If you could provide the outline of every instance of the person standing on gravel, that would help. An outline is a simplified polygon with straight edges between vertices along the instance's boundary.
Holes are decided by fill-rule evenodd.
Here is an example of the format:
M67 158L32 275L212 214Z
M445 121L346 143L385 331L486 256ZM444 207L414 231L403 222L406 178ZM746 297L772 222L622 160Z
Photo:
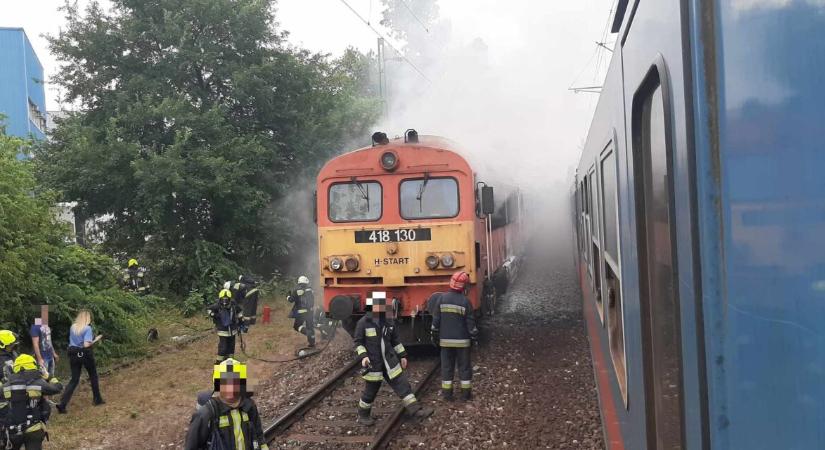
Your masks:
M432 408L423 407L417 400L404 370L407 366L407 353L399 338L393 319L393 310L388 311L385 292L373 292L367 300L367 314L357 323L353 340L356 345L357 358L362 363L362 377L366 382L357 410L359 423L366 426L374 426L375 420L371 414L372 404L381 386L382 380L386 382L402 400L408 416L420 419L430 416L433 412Z
M434 296L429 307L430 312L433 316L432 325L433 340L441 347L442 399L449 401L453 400L453 380L455 367L457 362L461 387L461 400L472 400L472 365L470 359L471 340L477 339L478 331L475 323L473 307L468 298L464 294L466 285L469 281L469 275L462 271L454 274L450 281L450 291Z

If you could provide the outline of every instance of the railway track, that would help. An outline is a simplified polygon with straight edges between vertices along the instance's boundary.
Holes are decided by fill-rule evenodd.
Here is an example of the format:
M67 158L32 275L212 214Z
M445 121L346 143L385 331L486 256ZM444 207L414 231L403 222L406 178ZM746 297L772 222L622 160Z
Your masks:
M296 404L265 428L264 434L270 448L338 448L350 446L361 448L385 448L395 437L405 415L401 402L389 386L383 385L374 404L372 412L378 421L374 427L364 427L356 422L356 408L363 386L363 381L357 371L357 361L353 361L329 377L318 387L306 395ZM438 372L439 360L434 357L410 359L407 372L415 394L419 399ZM406 441L417 444L424 441L419 436L405 436Z

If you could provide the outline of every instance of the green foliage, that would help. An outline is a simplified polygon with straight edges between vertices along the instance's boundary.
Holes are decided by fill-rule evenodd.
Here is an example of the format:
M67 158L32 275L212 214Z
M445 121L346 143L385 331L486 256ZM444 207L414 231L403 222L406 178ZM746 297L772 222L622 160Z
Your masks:
M29 142L0 134L0 293L0 327L15 330L22 336L27 336L29 326L39 311L33 306L46 303L50 305L50 324L54 331L55 344L61 346L66 342L69 326L80 308L90 309L94 313L96 330L106 336L99 352L103 358L135 354L141 350L143 323L149 310L158 300L152 297L139 298L117 288L117 270L112 259L68 243L66 229L57 222L51 208L55 197L37 191L30 161L19 161L15 156L28 148Z
M86 217L106 216L104 249L113 254L138 258L150 271L153 290L184 297L193 289L213 295L221 280L236 277L242 267L255 267L262 273L272 273L275 259L290 252L288 241L294 222L272 215L302 177L313 176L324 160L358 137L364 142L370 125L376 120L380 105L369 90L368 58L351 51L338 61L287 46L273 16L274 0L113 0L113 13L105 13L95 1L83 12L69 2L65 8L67 25L59 35L50 38L51 50L64 64L55 81L66 91L66 101L82 105L84 110L63 120L51 140L36 151L39 177L46 185L61 192L65 201L78 201L77 212Z

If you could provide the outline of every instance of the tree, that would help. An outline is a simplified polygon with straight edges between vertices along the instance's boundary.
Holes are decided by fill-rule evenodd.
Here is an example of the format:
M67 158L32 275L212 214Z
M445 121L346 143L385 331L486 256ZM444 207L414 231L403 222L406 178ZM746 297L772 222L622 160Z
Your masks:
M30 142L0 134L0 232L0 328L13 330L24 337L34 316L39 315L33 306L46 303L51 307L50 322L55 332L55 342L65 342L70 322L79 308L88 308L95 314L96 325L108 338L101 350L103 356L134 354L140 351L139 327L147 309L155 300L150 297L138 298L119 289L113 260L69 243L66 228L55 220L55 216L51 210L55 196L39 190L32 172L32 162L17 159L17 154L26 152Z
M338 61L287 46L275 21L272 0L114 0L112 12L105 12L93 1L83 13L69 3L64 7L68 26L58 35L49 38L52 51L64 63L55 81L66 90L66 100L83 108L60 123L51 141L36 152L42 181L63 193L64 199L78 202L78 212L89 217L112 216L105 224L105 249L114 254L142 255L152 270L155 288L182 295L194 288L206 291L240 270L236 264L271 272L275 257L288 253L289 219L273 216L278 204L291 194L291 187L349 141L368 136L367 128L378 118L378 101L365 95L357 61L350 53Z

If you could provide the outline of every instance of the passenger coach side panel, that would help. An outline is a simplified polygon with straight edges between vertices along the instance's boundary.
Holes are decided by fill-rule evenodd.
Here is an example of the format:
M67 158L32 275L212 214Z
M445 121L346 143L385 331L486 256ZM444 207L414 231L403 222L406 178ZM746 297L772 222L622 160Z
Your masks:
M624 188L622 243L624 252L622 262L627 293L634 293L634 301L628 300L627 322L635 330L641 330L642 341L635 359L644 361L643 367L631 377L631 388L644 391L645 402L634 406L645 409L646 448L701 448L706 425L703 411L704 385L701 317L697 318L698 298L697 284L694 276L695 236L692 190L692 147L688 140L685 71L683 63L683 29L687 29L687 17L679 2L640 1L631 12L621 36L626 127L628 135L623 171L628 176ZM645 448L644 442L630 448Z

